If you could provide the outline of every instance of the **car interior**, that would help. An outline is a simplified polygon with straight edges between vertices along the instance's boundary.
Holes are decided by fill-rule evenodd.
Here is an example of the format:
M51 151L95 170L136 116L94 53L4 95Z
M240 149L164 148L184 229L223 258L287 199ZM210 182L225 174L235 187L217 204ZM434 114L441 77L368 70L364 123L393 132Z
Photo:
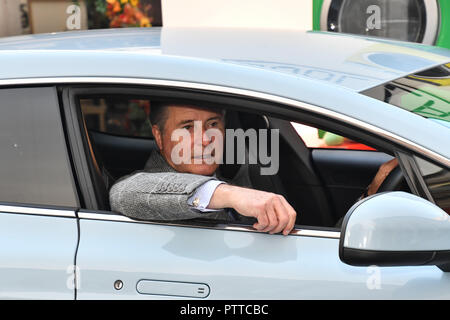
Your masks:
M393 157L385 152L374 151L309 148L289 121L261 113L242 112L230 108L226 113L226 129L279 129L279 171L273 175L261 175L261 168L266 166L258 154L253 155L257 160L257 164L248 164L248 170L252 186L256 189L282 194L297 212L296 225L332 228L337 228L341 219L364 191L375 175L380 165ZM148 115L151 110L151 101L128 96L103 98L85 96L79 99L85 133L85 143L89 152L89 169L94 181L94 190L98 203L99 210L110 211L108 192L114 182L126 175L142 170L151 152L157 151L157 147L151 133ZM220 169L223 177L231 179L242 164L221 164ZM410 190L404 180L395 182L395 187L400 190ZM269 154L272 147L270 136L267 140Z

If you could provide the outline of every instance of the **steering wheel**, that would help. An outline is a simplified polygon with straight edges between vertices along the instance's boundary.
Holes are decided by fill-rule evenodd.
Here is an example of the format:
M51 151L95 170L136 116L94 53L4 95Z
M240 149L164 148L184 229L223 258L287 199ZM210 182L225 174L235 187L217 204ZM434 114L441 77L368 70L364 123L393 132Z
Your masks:
M397 165L389 174L385 179L379 188L377 192L378 193L388 191L401 190L404 185L405 185L406 181L401 169L399 165Z
M406 190L409 188L406 182L406 180L399 165L397 165L388 175L378 189L377 193L399 190ZM341 228L342 223L344 218L344 216L340 219L339 219L335 226L337 228Z

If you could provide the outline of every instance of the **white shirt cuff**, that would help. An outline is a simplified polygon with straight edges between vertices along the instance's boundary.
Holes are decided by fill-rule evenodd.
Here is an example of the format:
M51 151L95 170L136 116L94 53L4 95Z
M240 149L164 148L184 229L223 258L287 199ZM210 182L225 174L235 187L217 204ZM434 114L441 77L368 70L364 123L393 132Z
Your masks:
M188 200L188 204L201 212L206 212L219 211L222 209L209 209L207 208L209 204L214 192L219 185L226 182L218 180L210 180L198 187L195 192Z

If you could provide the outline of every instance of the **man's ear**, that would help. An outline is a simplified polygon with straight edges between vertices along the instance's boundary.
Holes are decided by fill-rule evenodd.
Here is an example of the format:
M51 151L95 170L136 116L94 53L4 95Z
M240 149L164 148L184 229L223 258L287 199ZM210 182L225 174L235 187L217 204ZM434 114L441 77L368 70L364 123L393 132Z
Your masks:
M154 137L158 147L161 152L163 148L162 141L162 134L158 126L157 125L153 125L152 128L152 133Z

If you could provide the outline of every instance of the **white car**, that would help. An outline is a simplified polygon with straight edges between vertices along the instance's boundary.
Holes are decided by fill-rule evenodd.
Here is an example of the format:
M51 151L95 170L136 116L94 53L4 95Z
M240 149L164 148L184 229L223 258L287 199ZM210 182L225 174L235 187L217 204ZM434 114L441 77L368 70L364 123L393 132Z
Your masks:
M72 32L0 39L0 257L0 298L95 299L343 299L450 299L450 170L450 51L423 45L320 32L150 28ZM228 125L245 129L279 129L279 170L275 175L259 176L262 161L249 165L253 187L283 194L298 212L296 228L287 236L256 232L251 225L218 223L207 219L184 221L137 221L110 210L107 193L112 183L123 175L141 169L155 144L149 129L148 117L153 99L171 99L218 105L228 110ZM331 133L369 147L365 150L308 147L292 123ZM388 176L377 195L357 201L381 165L395 156L401 165ZM231 177L239 166L225 165L224 169Z

